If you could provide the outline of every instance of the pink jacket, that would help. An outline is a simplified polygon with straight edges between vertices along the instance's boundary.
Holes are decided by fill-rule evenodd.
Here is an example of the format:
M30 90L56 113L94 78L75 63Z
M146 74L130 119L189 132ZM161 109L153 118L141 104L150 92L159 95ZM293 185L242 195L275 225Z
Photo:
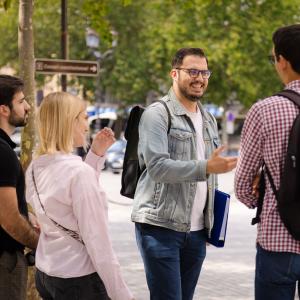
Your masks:
M108 231L107 203L105 194L99 183L99 177L105 158L97 156L90 151L84 163L78 155L58 153L58 154L40 156L31 163L26 173L26 199L34 209L41 227L41 233L36 253L36 267L47 275L64 278L69 278L82 276L97 272L105 284L109 297L113 300L125 300L133 298L121 275L119 263L113 250ZM34 188L32 176L32 167L34 167L35 179L42 203L48 216L59 224L80 234L85 244L84 245L57 228L45 214L41 206Z

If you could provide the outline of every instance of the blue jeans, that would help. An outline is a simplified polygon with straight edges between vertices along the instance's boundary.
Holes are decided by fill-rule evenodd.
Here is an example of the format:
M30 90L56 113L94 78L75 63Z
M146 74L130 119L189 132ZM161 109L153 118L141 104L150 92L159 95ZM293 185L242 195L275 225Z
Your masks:
M182 232L178 232L168 229L156 226L146 224L136 223L136 239L144 264L148 287L150 291L150 300L191 300L199 277L203 261L206 255L206 235L204 230L186 233Z
M258 243L257 248L255 282L255 300L294 300L297 280L300 280L300 255L298 254L286 252L275 252L264 250ZM299 285L298 290L299 292Z

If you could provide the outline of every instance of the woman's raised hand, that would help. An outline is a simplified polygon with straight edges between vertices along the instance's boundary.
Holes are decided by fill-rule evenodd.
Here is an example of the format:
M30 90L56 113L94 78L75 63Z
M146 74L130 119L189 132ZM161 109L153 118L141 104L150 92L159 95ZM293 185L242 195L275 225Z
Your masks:
M114 132L109 128L105 127L105 128L99 131L95 136L92 143L91 148L92 152L99 156L103 156L108 148L115 142Z

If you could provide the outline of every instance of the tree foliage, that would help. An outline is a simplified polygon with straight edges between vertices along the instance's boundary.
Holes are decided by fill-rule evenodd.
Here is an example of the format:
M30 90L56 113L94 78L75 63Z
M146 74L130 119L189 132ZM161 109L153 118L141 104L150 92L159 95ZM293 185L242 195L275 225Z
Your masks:
M136 1L126 8L121 8L116 5L118 1L114 0L109 16L111 22L119 33L121 42L115 67L106 84L122 96L127 95L128 100L133 99L132 92L137 100L145 99L146 93L149 89L165 91L168 86L168 73L170 69L170 60L178 48L190 46L203 48L208 56L210 68L213 72L206 98L213 102L219 103L231 98L237 98L246 104L250 104L257 99L265 96L281 88L275 73L265 57L271 52L272 46L271 37L274 30L279 27L300 21L299 1L260 1L256 0L248 1L221 1L199 0L181 1L177 0L151 1Z
M169 73L171 59L177 49L183 47L200 47L204 49L209 59L209 67L213 72L206 98L210 102L221 103L229 99L237 99L248 105L255 101L281 88L280 82L266 58L272 48L271 34L277 27L300 22L300 5L298 0L185 0L108 0L104 1L86 0L68 0L69 24L69 59L95 59L92 52L88 50L85 41L85 32L87 27L94 28L102 38L99 50L103 53L111 47L112 37L110 30L118 31L118 44L112 55L101 61L101 88L121 102L144 102L150 90L164 94L170 85ZM53 58L60 58L60 1L37 0L35 4L34 24L35 30L35 49L36 57ZM17 39L16 6L15 1L11 1L11 7L5 12L0 12L0 34L2 38L0 45L0 66L8 63L17 67ZM97 79L80 77L80 82L88 90L95 91ZM45 76L37 76L38 82L43 83Z
M9 8L11 1L12 0L0 0L0 8L2 8L6 10Z

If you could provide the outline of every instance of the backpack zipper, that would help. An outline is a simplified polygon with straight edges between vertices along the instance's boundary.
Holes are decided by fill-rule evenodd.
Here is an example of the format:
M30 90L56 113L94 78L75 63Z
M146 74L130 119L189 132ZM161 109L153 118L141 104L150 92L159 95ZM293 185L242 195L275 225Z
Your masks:
M296 168L296 157L297 156L293 155L291 156L292 162L293 169L294 168Z

